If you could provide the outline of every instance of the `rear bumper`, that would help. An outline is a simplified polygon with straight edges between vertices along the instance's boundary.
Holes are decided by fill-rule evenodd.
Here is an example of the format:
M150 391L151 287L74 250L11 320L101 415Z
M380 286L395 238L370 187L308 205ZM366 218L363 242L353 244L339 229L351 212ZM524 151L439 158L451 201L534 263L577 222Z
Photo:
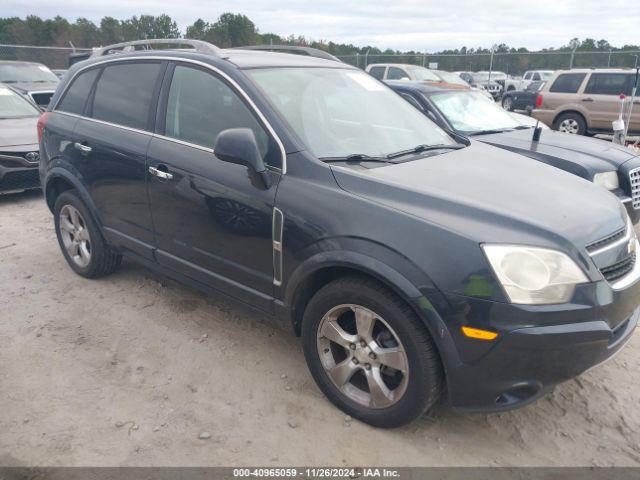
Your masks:
M551 110L537 109L532 109L531 116L550 127L551 129L553 126L553 121L555 117L555 111Z
M40 187L40 182L38 166L26 167L5 167L0 164L0 194L41 188Z
M640 281L622 291L613 291L605 281L582 286L576 294L581 301L588 300L590 305L575 303L565 305L535 306L510 305L462 297L455 298L453 303L464 308L459 315L445 321L448 325L459 354L458 359L444 358L450 401L453 408L466 411L501 411L520 407L535 401L559 383L575 377L609 359L621 350L631 337L640 316ZM492 342L470 339L460 333L459 324L499 331L497 339Z

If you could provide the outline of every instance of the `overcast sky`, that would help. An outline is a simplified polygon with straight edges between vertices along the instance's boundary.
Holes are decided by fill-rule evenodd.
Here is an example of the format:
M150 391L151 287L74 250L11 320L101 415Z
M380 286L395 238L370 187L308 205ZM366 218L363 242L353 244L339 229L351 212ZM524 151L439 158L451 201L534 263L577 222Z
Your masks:
M78 17L86 17L96 22L106 15L122 19L141 14L167 14L177 21L182 31L199 17L211 22L225 11L246 14L263 33L270 32L285 36L292 34L342 43L431 52L449 48L489 46L498 43L533 49L567 44L572 37L606 39L616 46L640 43L636 3L629 0L491 0L482 1L462 0L453 1L413 0L318 0L314 1L282 0L111 0L107 1L85 0L1 0L0 16L23 16L37 14L44 18L59 15L72 20Z

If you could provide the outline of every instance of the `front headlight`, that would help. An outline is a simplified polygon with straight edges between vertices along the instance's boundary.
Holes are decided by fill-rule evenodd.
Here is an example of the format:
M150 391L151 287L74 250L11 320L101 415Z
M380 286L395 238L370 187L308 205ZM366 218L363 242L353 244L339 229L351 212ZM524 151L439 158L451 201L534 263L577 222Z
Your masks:
M618 176L616 171L610 171L599 173L594 175L593 182L597 185L602 187L608 190L613 190L619 188L619 181Z
M577 284L588 282L586 275L567 255L559 251L544 248L494 244L483 244L482 247L488 260L511 302L521 304L550 304L565 303L570 300Z

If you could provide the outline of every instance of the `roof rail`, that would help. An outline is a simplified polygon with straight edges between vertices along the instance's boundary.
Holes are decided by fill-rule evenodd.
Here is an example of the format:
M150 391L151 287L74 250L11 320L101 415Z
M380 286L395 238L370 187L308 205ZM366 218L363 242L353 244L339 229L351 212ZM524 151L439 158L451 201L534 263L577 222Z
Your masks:
M181 46L188 46L197 52L217 56L221 56L221 52L219 48L212 44L200 40L179 38L171 38L169 39L149 39L124 42L97 48L92 52L91 57L98 57L112 54L132 52L138 50L153 50L152 45L175 45L177 50Z
M256 50L286 53L291 53L305 55L313 57L342 62L338 58L325 51L311 47L287 45L254 45L250 46L231 47L233 49Z

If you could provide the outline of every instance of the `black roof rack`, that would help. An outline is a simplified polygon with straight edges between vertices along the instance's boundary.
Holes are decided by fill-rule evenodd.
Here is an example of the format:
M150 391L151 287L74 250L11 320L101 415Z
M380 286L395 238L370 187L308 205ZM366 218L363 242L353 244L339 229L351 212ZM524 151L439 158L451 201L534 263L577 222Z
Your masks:
M325 51L311 47L287 45L254 45L250 46L232 47L233 49L254 50L288 53L299 54L319 58L341 62L338 58Z
M94 49L90 57L98 57L113 54L132 52L138 50L153 50L153 45L169 45L176 46L171 49L179 49L180 46L187 46L199 53L203 53L217 56L221 56L221 50L214 45L200 40L179 38L173 38L169 39L149 39L124 42Z

